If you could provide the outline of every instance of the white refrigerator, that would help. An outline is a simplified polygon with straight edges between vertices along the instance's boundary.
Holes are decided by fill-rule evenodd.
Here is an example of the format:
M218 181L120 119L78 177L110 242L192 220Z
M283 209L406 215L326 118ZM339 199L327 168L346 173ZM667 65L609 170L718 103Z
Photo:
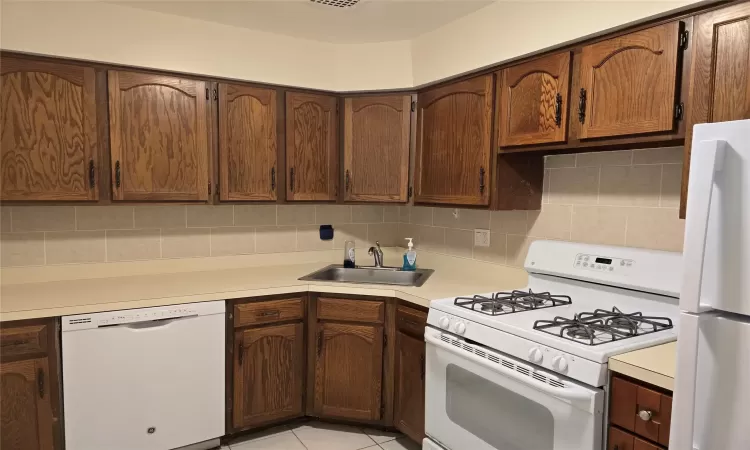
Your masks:
M683 280L680 301L677 366L669 450L750 450L750 120L739 121L697 125L694 129L683 257Z

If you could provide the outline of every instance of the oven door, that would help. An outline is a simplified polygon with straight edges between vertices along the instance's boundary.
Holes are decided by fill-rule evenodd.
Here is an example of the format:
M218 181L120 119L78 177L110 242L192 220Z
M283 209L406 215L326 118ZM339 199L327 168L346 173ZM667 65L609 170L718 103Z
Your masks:
M426 365L426 435L449 450L598 450L602 448L602 427L604 391L576 383L530 365L525 364L511 357L468 342L453 335L428 327L425 334L427 348Z

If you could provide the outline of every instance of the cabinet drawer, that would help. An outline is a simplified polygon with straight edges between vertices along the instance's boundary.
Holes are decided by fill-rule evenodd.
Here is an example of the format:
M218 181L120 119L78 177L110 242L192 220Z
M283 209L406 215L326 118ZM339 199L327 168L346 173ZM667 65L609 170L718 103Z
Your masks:
M398 330L412 335L416 337L423 338L427 319L427 314L421 311L402 306L399 306L397 310L397 315L396 322Z
M4 357L19 356L19 355L45 353L47 352L47 325L35 325L13 328L4 328L0 330L0 352Z
M629 381L614 376L612 380L612 395L610 409L610 422L646 438L664 445L668 445L670 428L672 398L656 391Z
M625 431L620 430L614 427L609 427L609 432L608 445L606 446L607 450L662 450L662 448L641 439Z
M250 325L265 324L297 319L302 319L304 316L304 303L302 298L293 298L289 299L274 300L240 304L235 305L234 310L234 327L241 327Z
M319 297L317 304L317 315L319 320L334 320L358 322L379 323L384 323L384 313L385 307L384 302L380 301L357 300L351 299L338 299Z

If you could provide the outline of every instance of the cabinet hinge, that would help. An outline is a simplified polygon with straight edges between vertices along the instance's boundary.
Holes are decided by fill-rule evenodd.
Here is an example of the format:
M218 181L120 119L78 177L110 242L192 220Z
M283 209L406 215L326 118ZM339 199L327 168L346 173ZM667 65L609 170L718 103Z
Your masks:
M383 346L386 347L387 347L388 339L388 335L386 334L384 334L383 341Z
M210 180L208 183L208 194L211 195L212 191L212 186Z
M682 30L684 31L680 32L678 43L678 49L684 50L688 50L687 49L689 45L689 31L687 30Z
M416 101L412 101L411 104L411 110L412 112L416 111Z
M683 119L684 113L684 103L680 102L675 105L675 120L680 121Z
M218 100L218 91L217 89L213 89L213 98L214 100Z
M380 409L380 418L383 418L385 415L385 405L386 404L382 403Z
M210 98L209 91L211 90L208 88L205 89L206 100L209 100Z
M413 195L413 187L409 185L407 195L407 200L411 199Z

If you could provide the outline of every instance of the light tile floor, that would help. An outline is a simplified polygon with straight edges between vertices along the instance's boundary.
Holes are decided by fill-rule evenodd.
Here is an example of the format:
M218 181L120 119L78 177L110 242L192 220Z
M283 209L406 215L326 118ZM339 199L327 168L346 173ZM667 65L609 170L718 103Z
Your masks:
M311 421L291 427L285 426L278 427L253 435L230 444L228 448L223 446L221 450L365 450L420 450L421 446L400 434L377 430L350 426L329 424L315 421Z

